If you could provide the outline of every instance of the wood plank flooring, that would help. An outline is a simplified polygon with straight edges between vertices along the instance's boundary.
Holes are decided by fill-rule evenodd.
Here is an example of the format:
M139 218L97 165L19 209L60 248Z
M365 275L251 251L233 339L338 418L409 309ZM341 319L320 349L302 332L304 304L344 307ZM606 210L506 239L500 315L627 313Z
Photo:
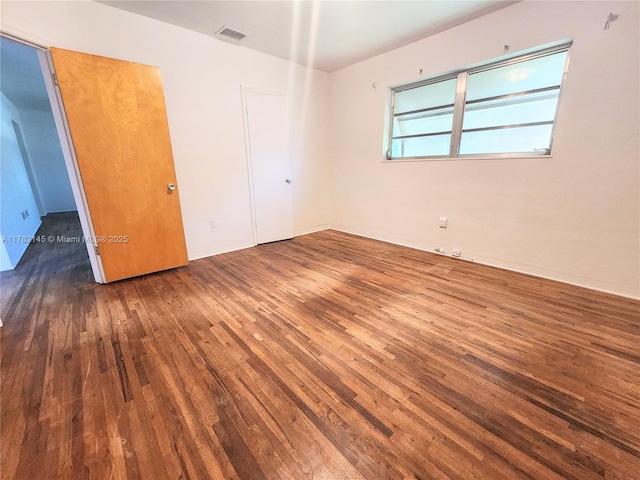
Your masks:
M331 231L326 231L192 262L188 267L107 285L93 284L84 244L33 244L17 270L1 274L2 300L1 474L3 479L291 479L295 480L474 479L640 479L640 302ZM68 215L43 223L44 234L80 228Z

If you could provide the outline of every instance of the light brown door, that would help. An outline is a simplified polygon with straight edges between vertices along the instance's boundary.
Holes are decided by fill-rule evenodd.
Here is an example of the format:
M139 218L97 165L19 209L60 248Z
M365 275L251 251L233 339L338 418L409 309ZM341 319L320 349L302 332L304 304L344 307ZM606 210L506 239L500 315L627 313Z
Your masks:
M87 54L52 48L51 53L91 219L98 242L103 271L108 282L184 265L188 262L178 193L172 154L162 83L158 68Z

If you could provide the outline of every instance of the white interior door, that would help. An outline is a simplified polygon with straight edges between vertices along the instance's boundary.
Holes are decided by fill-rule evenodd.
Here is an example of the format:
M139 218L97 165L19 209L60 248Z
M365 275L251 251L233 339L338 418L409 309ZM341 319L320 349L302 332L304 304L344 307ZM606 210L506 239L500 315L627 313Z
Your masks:
M253 206L255 237L257 244L293 238L294 234L293 213L293 202L288 117L285 96L245 90L244 95L247 120L247 140L253 198Z

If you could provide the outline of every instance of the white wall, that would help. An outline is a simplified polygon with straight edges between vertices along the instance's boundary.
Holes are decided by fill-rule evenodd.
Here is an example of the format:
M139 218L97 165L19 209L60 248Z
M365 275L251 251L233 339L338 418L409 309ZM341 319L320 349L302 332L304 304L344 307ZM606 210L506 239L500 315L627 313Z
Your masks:
M22 133L26 140L30 163L37 189L37 194L41 203L43 216L50 213L73 211L77 210L64 160L51 110L20 109L21 127Z
M0 197L0 237L2 237L2 251L0 251L0 271L12 269L16 266L29 245L30 237L34 235L41 223L36 204L12 122L16 122L20 126L21 122L18 110L4 95L0 93ZM22 218L22 212L28 212L28 218Z
M330 221L329 199L326 184L329 174L327 161L328 97L328 75L324 73L214 39L207 36L90 1L71 2L22 2L2 1L2 30L44 45L71 49L160 67L164 83L169 122L189 256L192 259L253 245L251 222L249 186L242 111L241 85L269 91L286 93L291 100L295 230L296 234L326 228ZM217 228L210 229L209 220L214 218Z
M335 72L330 75L333 175L333 226L338 229L428 250L460 248L464 256L481 262L634 297L640 297L640 247L639 2L533 2L525 1L426 39ZM560 103L552 159L460 160L384 163L383 157L384 118L389 86L460 68L503 55L503 46L508 43L511 53L567 38L574 38L569 69ZM609 12L620 15L607 31L602 30ZM438 218L449 217L449 229L439 229Z

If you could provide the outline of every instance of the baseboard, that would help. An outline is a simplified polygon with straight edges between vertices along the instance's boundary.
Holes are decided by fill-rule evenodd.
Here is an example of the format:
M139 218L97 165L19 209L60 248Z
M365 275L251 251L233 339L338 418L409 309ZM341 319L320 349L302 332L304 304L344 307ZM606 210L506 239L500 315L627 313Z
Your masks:
M197 252L193 254L188 255L188 260L192 261L231 252L241 250L255 246L255 245L250 242L248 243L244 242L242 243L234 244L223 247L214 251L203 251Z
M318 232L321 231L331 229L331 226L328 224L325 224L321 225L310 227L304 229L296 230L295 234L293 235L298 236L305 235Z

